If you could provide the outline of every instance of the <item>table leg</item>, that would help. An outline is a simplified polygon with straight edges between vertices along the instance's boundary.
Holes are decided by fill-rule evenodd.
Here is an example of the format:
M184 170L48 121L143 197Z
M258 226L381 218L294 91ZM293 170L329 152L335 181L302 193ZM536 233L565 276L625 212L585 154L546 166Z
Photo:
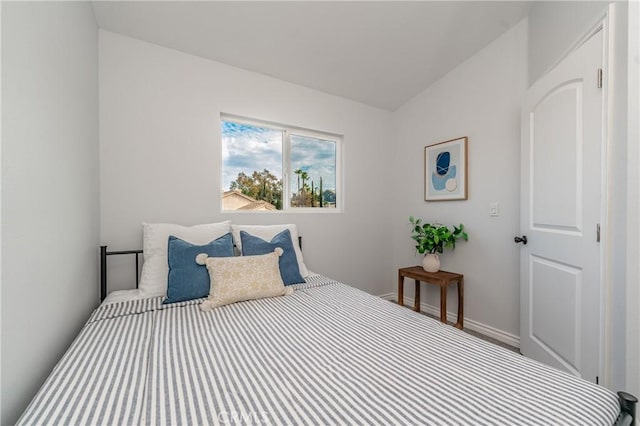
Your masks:
M398 275L398 299L397 303L401 306L404 306L404 298L403 291L404 277L400 272Z
M419 312L420 312L420 282L419 280L415 280L415 287L414 306L414 311Z
M457 322L455 327L459 329L463 329L464 313L464 279L462 276L458 282L458 313Z
M447 324L447 312L446 308L447 294L447 285L445 284L440 286L441 291L440 298L440 321L443 323Z

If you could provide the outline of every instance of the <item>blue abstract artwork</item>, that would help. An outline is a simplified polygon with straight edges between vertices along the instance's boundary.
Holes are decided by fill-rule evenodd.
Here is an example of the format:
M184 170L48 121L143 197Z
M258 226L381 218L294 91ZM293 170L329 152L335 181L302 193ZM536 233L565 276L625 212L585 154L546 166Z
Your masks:
M467 195L466 190L466 150L467 138L464 137L425 147L425 200L429 201L446 200L466 199Z
M452 179L455 180L456 174L456 165L450 167L446 173L442 175L437 173L437 172L432 174L432 183L435 190L441 191L446 189L446 182Z
M449 168L451 156L450 152L445 151L438 154L436 160L436 172L438 175L443 176L447 174Z

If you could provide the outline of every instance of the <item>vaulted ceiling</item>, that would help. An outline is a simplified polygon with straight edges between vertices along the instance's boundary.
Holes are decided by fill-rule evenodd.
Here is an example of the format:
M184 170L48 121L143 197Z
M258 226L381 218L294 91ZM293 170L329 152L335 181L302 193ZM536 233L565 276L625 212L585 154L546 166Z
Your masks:
M98 24L103 29L259 73L388 110L395 110L525 17L529 7L529 2L486 1L368 2L266 2L221 1L199 2L179 1L157 2L135 1L95 1L94 10Z

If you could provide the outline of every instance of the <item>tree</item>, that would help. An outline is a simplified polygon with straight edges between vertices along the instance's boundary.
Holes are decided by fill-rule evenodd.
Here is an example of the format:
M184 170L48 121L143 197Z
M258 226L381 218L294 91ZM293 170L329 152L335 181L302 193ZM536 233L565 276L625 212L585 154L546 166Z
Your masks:
M308 173L301 168L303 167L307 168L309 167L303 166L300 168L294 171L298 178L296 191L291 194L291 207L327 207L327 203L331 203L335 204L335 190L324 190L324 184L322 176L319 177L319 184L318 186Z
M230 190L238 190L242 193L257 200L262 200L270 203L275 206L278 210L282 210L282 180L278 178L265 168L262 172L254 171L250 177L243 172L239 173L237 179L230 184Z
M302 173L303 173L301 169L298 169L293 172L298 176L297 183L297 192L299 195L300 191L300 178ZM298 206L300 206L300 198L298 198Z
M308 186L305 185L305 181L308 180L309 176L307 172L303 170L300 176L302 181L302 205L305 206L305 190L308 190Z
M321 194L323 194L323 198L325 203L331 203L335 204L336 200L336 194L334 190L328 189Z

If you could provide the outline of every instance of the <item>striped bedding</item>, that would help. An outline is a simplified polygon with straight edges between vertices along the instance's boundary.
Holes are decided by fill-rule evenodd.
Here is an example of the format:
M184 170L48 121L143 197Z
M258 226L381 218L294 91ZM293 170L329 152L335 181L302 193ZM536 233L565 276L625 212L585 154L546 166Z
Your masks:
M99 306L20 419L19 424L135 425L139 424L314 425L358 424L363 425L421 424L426 425L613 425L619 411L618 398L610 391L555 370L389 302L318 275L301 284L292 295L233 304L205 313L197 309L201 300L162 306L161 297Z

